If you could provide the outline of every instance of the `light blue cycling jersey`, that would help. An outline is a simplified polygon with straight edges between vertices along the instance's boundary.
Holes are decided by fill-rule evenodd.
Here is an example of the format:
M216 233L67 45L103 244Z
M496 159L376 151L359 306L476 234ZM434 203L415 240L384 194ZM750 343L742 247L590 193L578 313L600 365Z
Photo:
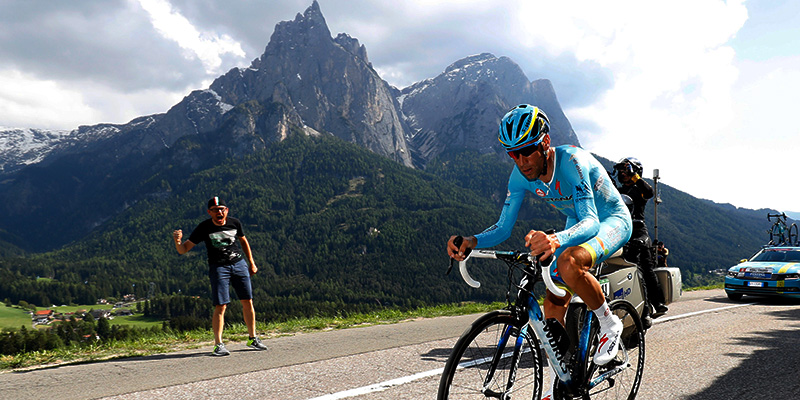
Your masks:
M602 261L619 249L629 240L631 233L631 216L618 191L604 168L589 152L574 146L554 146L555 170L551 181L546 183L537 179L530 182L515 166L509 179L507 198L497 223L476 236L478 248L485 248L494 246L508 239L515 223L526 191L531 192L567 216L566 229L555 234L561 246L556 251L556 258L565 248L581 245L591 252L596 262Z

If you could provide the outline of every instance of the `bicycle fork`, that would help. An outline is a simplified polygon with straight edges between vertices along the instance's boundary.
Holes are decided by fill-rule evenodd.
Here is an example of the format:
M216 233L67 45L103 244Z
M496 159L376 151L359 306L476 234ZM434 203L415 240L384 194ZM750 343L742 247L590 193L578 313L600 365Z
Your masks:
M485 396L496 398L503 400L510 399L520 361L525 334L525 330L524 326L518 333L516 327L512 325L508 325L500 338L484 381L484 387L482 392ZM505 390L501 393L495 392L490 389L496 371L501 359L509 356L504 352L509 340L515 336L514 347L511 355L512 359Z

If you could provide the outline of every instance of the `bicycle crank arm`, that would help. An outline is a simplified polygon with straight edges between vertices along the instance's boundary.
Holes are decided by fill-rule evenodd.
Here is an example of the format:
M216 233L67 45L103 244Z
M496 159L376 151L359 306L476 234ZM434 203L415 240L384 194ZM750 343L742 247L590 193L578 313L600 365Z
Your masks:
M630 363L625 363L625 364L618 366L613 369L606 372L600 375L589 383L588 388L590 390L594 388L601 383L605 381L610 381L610 386L613 386L614 381L612 377L620 373L626 369L631 367Z

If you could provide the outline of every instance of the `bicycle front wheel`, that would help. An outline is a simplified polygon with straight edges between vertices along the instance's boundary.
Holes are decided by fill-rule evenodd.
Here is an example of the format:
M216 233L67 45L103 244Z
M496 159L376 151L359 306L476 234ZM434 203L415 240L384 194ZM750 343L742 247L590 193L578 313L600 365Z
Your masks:
M543 361L538 341L510 311L502 310L488 313L477 320L471 326L458 340L446 364L440 382L437 399L442 400L500 398L504 392L512 394L514 399L528 399L539 400L542 391ZM520 346L514 346L519 342Z
M600 381L598 385L590 389L586 398L593 399L635 399L641 382L645 361L645 331L635 307L628 302L623 300L616 300L609 303L610 310L622 321L624 327L620 341L620 350L615 358L606 365L598 366L589 361L587 375L588 383L606 376L607 378ZM597 336L592 339L592 355L597 344Z

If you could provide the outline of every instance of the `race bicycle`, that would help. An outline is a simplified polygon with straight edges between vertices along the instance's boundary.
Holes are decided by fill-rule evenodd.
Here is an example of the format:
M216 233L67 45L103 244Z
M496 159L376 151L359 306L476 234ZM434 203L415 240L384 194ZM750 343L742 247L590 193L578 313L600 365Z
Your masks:
M798 228L796 224L788 225L786 223L787 217L785 213L776 214L768 213L768 221L772 221L772 217L776 219L772 226L768 232L770 235L770 245L787 245L792 246L797 245L798 239Z
M548 290L561 297L566 293L554 284L550 275L549 262L542 263L527 252L508 251L474 250L466 257L496 259L505 262L508 268L508 290L506 294L507 305L504 309L490 312L477 319L458 339L446 363L440 382L438 393L438 400L473 399L540 399L543 386L543 372L546 367L544 354L558 376L552 399L634 399L640 386L645 360L645 331L635 306L624 299L611 300L608 305L624 324L619 353L611 362L602 366L593 363L592 358L598 343L599 321L578 296L574 296L568 308L565 329L554 319L545 319L540 304L544 294L540 282L544 282ZM473 288L481 284L470 276L464 260L459 263L459 270L464 280ZM598 281L602 282L603 274L597 271ZM512 290L517 293L516 300L511 300ZM630 284L640 285L637 280Z

